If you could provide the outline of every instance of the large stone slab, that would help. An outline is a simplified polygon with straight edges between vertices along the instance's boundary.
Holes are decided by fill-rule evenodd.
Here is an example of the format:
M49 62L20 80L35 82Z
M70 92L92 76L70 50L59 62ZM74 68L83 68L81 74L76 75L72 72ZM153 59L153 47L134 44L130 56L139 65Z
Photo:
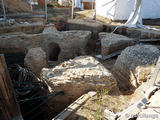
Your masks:
M67 29L70 30L82 30L91 31L92 32L92 36L95 37L99 34L98 33L103 31L103 24L99 22L92 20L90 20L86 21L88 20L78 19L70 19L68 20Z
M118 51L121 50L122 50L129 46L134 44L134 39L129 38L124 36L112 33L111 33L101 32L103 33L99 33L99 37L101 42L101 53L103 57Z
M98 33L103 31L103 24L99 22L94 20L80 19L70 19L68 20L67 29L70 30L80 30L87 31L91 31L92 34L91 35L92 37L93 38L88 41L88 45L87 47L92 50L93 50L97 47L96 45L98 38Z
M129 47L128 47L123 51L122 52L120 56L118 56L118 58L112 70L113 72L113 73L117 79L119 86L121 89L122 90L130 90L136 88L144 82L148 81L151 78L152 72L154 69L154 65L158 59L159 55L160 57L160 52L155 46L149 45L137 45Z
M94 90L96 91L100 89L105 89L109 92L112 88L116 87L116 81L115 79L109 70L106 69L102 64L92 57L88 56L81 56L62 63L54 68L48 69L46 68L42 69L41 76L48 84L48 85L50 88L50 92L55 92L62 91L66 92L64 96L56 97L53 101L55 102L51 102L55 105L56 105L56 103L66 104L70 104L72 100L73 101L79 97L83 94L89 91Z

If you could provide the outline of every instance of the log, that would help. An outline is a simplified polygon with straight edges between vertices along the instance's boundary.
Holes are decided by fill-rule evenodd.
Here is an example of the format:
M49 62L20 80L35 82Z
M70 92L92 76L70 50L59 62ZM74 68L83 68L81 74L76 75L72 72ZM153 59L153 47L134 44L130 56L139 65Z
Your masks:
M4 55L0 54L0 106L2 105L1 109L0 107L0 112L3 116L3 119L1 120L12 120L10 119L17 120L23 120L21 113L20 108L18 104L14 90L9 74L6 63L5 64L5 60Z

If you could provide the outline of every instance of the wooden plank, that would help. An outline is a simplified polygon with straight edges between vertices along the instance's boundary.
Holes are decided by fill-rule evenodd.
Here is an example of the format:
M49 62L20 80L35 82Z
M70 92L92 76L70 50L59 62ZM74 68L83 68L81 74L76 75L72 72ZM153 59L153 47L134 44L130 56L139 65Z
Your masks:
M3 97L0 89L0 120L10 120L11 118L10 114L9 116L9 111L8 110L5 102L6 102ZM2 77L0 75L0 81L2 81Z
M156 81L157 79L158 74L160 71L160 56L156 64L155 69L153 73L150 81L149 82L152 87L153 84L154 86L156 82L160 82L160 81Z
M6 63L5 62L4 56L0 54L0 87L1 99L1 103L4 103L5 107L7 110L9 114L9 115L11 118L12 119L16 118L18 120L23 120L19 106L14 92L14 88L13 88L11 80L9 74Z

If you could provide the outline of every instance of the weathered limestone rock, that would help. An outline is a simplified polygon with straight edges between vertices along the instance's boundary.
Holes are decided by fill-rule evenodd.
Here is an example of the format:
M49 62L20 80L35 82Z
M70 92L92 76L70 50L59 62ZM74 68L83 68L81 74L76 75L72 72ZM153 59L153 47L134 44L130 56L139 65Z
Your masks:
M96 44L98 37L98 33L103 31L103 24L97 21L93 20L77 19L70 19L68 20L67 29L70 30L78 30L87 31L91 31L92 35L91 33L92 40L91 38L88 42L88 48L92 50L94 50L96 48Z
M148 81L151 77L152 72L154 68L154 63L155 65L156 61L160 55L160 51L155 47L151 45L137 45L135 46L127 47L121 54L118 58L112 70L114 74L117 79L119 86L121 90L129 90L133 88L136 88L144 82Z
M51 32L53 33L43 34L28 34L20 33L4 34L0 36L0 51L5 52L14 52L23 51L25 52L29 49L37 47L41 47L46 53L48 57L49 55L49 51L51 51L53 50L50 50L49 45L54 43L55 44L55 48L59 47L60 51L58 58L59 61L62 61L67 60L71 58L73 58L77 56L86 54L86 48L87 44L91 37L91 32L89 31L78 31L74 30L75 31ZM53 49L54 45L53 47L51 49ZM50 54L52 54L51 52Z
M99 33L99 37L101 42L101 52L102 56L106 56L113 53L118 51L121 50L122 50L129 46L134 44L134 40L124 36L112 33L101 32L103 33Z
M51 33L52 34L54 32L58 32L54 24L50 24L46 25L42 33L44 34L48 34Z
M67 28L70 30L82 30L91 31L94 38L95 37L99 34L98 33L103 31L103 24L101 24L101 23L96 21L90 20L86 21L88 20L78 19L69 19L68 21Z
M109 91L113 88L116 87L116 81L112 74L105 68L102 64L92 57L88 56L80 56L65 62L64 62L58 66L52 69L43 68L41 73L41 77L47 82L50 87L50 91L53 92L64 91L65 93L65 95L64 96L56 97L52 103L58 103L56 102L63 104L69 104L80 96L88 91L101 89L105 89Z
M47 66L46 57L46 53L40 48L33 48L31 49L30 49L26 55L25 59L24 60L25 64L24 62L25 66L26 66L31 69L34 74L38 76L39 76L42 68L46 68Z

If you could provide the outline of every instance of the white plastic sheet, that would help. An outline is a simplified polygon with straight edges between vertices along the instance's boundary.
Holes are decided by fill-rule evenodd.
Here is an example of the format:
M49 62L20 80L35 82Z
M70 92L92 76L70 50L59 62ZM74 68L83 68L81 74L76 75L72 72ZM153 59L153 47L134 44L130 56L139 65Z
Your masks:
M134 7L135 0L96 0L96 11L97 15L100 15L107 18L114 20L127 20L129 17ZM149 19L151 19L160 18L160 0L143 0L142 13L142 18Z
M143 5L143 0L136 0L134 6L134 8L130 15L130 16L125 24L125 26L129 27L142 28L144 27L142 21L142 11L143 7L142 9Z

